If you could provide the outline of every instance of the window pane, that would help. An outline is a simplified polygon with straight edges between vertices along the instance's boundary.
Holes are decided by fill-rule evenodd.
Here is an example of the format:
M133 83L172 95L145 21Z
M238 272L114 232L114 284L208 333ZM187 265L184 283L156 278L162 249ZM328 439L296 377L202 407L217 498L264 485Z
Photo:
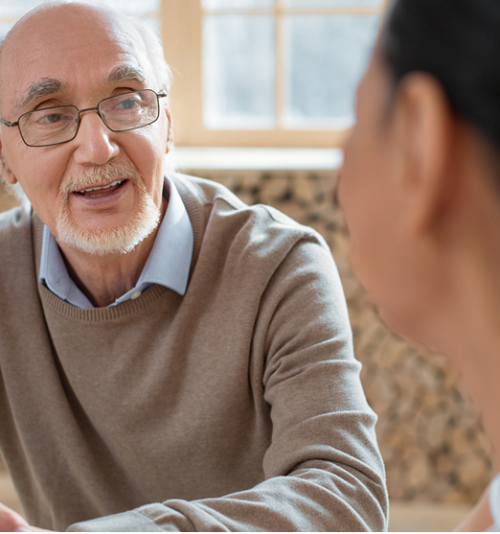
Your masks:
M275 0L201 0L204 8L208 10L227 9L245 9L260 8L258 9L273 7L275 4Z
M213 129L224 128L269 128L274 126L275 121L274 112L275 62L274 41L275 37L274 20L272 16L258 15L212 15L205 18L203 32L204 111L204 118L206 126Z
M285 0L285 4L289 7L296 8L317 8L340 7L377 7L381 6L383 0Z
M14 1L0 1L0 17L12 17L21 16L30 10L42 4L44 0L18 0Z
M376 38L379 22L379 15L330 15L290 15L285 18L285 115L282 122L288 127L345 127L353 122L355 91L364 70Z

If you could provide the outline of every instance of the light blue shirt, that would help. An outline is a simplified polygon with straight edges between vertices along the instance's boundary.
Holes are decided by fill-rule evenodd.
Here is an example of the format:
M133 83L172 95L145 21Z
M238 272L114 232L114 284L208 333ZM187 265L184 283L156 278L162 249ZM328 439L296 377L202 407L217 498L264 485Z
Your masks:
M116 305L137 297L154 284L158 284L169 288L181 295L185 295L192 258L194 237L191 222L184 204L173 182L167 177L165 181L164 195L169 201L168 207L163 220L159 228L152 250L135 287L117 299L111 306ZM94 307L89 300L70 277L55 238L47 226L44 226L39 277L39 281L58 297L79 308L90 309Z

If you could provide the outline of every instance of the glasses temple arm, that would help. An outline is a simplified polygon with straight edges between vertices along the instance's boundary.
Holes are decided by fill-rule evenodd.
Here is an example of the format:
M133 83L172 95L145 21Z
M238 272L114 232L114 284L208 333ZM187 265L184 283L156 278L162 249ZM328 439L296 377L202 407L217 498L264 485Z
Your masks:
M0 122L8 127L13 127L18 125L18 121L14 122L7 122L0 118Z

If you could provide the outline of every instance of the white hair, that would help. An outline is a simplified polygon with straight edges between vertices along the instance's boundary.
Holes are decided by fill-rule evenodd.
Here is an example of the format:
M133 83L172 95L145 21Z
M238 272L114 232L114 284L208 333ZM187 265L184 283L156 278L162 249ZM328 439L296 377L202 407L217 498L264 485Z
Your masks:
M135 18L128 15L126 18L136 29L144 42L149 60L153 68L157 80L162 88L168 91L172 85L173 77L172 70L164 58L164 53L162 43L160 37L153 31L144 18Z

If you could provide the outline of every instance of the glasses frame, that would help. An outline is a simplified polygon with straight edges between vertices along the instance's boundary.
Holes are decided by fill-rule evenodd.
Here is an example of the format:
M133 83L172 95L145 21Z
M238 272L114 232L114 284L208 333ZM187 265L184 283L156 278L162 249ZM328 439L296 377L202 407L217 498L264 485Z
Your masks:
M32 110L21 114L15 122L8 122L0 118L1 123L8 127L16 127L17 125L21 137L25 145L29 147L38 148L54 146L72 141L77 136L81 122L81 114L90 111L96 111L96 112L104 124L110 131L117 132L128 131L148 126L157 121L160 115L159 99L168 96L168 92L163 89L158 93L152 89L142 89L135 91L131 91L127 93L123 93L102 99L95 107L80 109L73 105L63 106L52 106L38 110ZM76 120L77 126L74 134L70 139L55 143L40 145L32 145L26 142L19 123L23 116L33 113L37 111L54 109L63 107L77 110L77 116ZM147 124L119 130L111 128L106 122L99 109L100 105L104 102L123 95L138 93L147 91L155 94L157 101L157 115L155 119Z

